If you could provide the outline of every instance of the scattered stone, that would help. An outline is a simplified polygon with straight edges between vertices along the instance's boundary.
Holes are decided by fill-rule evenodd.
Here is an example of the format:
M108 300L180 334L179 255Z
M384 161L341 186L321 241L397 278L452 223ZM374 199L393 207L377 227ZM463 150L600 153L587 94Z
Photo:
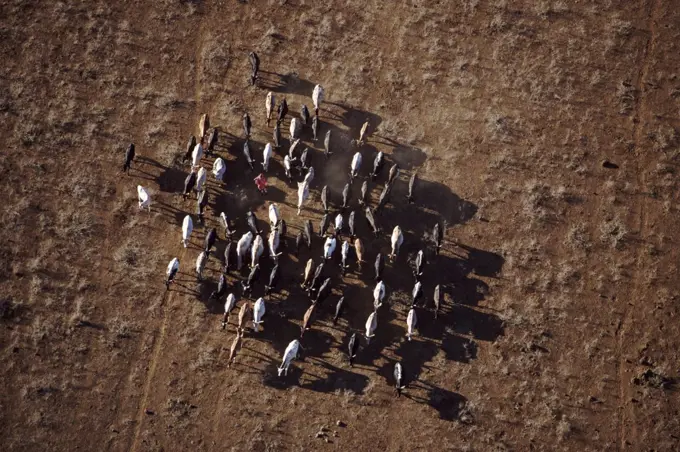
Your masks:
M654 365L653 361L648 356L644 356L639 360L639 364L641 365L650 366L650 367Z
M156 413L150 409L146 408L148 409L145 409L145 413L148 415L153 415Z
M340 420L337 420L336 423L337 426L342 427L346 427L346 423Z
M325 436L326 435L322 432L320 431L316 433L315 437L317 438L321 438Z
M612 169L618 169L619 167L618 165L614 163L607 160L605 160L602 162L602 166L605 168Z

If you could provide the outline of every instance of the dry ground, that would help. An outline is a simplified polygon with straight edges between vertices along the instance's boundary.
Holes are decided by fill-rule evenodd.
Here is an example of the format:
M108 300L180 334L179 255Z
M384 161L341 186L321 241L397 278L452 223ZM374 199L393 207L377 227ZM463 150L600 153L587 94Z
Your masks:
M2 205L0 263L1 440L3 450L315 450L677 450L680 442L679 399L674 383L679 374L677 243L680 79L678 75L680 12L673 2L649 1L568 2L564 1L410 1L397 5L382 1L311 1L4 2L0 7L0 84ZM223 133L219 154L228 159L227 185L219 188L212 179L207 226L225 209L241 233L246 206L266 220L265 201L255 195L240 152L241 116L246 109L254 119L257 151L272 135L264 126L264 97L268 88L287 97L295 115L317 82L325 85L328 102L322 113L322 132L331 127L339 150L327 166L316 153L317 175L310 208L294 216L295 190L281 179L280 154L273 165L270 198L279 203L293 236L308 217L319 227L318 192L324 182L339 191L350 156L349 143L367 117L371 122L369 141L363 149L366 167L378 149L404 169L383 221L389 229L399 222L407 233L403 257L385 270L394 306L382 313L377 339L361 352L356 368L348 368L343 352L349 331L361 329L370 308L370 269L337 278L332 303L345 288L350 309L336 328L329 321L330 304L305 337L306 350L285 381L275 378L275 367L287 343L296 336L308 302L296 287L302 265L294 256L283 256L284 288L269 300L263 333L248 332L234 368L225 367L233 331L220 331L221 305L207 300L220 270L213 259L202 287L190 272L206 229L198 227L189 250L179 246L181 218L195 206L177 196L188 168L176 162L203 111ZM447 284L445 312L437 322L423 309L419 334L410 344L404 340L406 299L412 283L406 260L421 247L424 232L445 219L448 223L446 249L424 278L428 295L437 282ZM181 285L166 295L162 282L165 265L175 255L182 261ZM391 368L400 359L411 384L401 399L392 397ZM258 50L264 72L259 88L249 87L247 53ZM416 207L402 202L407 177L416 169L422 180ZM135 141L139 157L129 178L119 173L126 144ZM152 214L137 212L135 185L149 186L154 202ZM389 245L385 235L371 242L369 259ZM312 253L302 251L300 260L321 254L319 240ZM260 296L269 263L253 295ZM327 425L328 442L314 434Z

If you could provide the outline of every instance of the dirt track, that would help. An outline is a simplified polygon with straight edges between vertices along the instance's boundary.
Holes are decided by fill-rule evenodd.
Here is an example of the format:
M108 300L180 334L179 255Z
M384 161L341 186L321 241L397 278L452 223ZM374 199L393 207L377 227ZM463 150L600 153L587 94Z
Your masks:
M610 2L607 6L558 2L463 2L450 7L426 0L396 7L382 2L346 1L341 7L301 1L266 2L160 2L118 5L17 2L0 6L2 152L0 156L4 196L0 258L0 349L3 355L0 441L3 450L276 450L330 448L366 450L677 450L680 440L676 380L680 374L677 265L678 128L680 12L662 2ZM217 226L219 211L226 211L240 235L245 231L244 212L251 206L265 228L266 201L277 201L289 226L289 248L304 220L311 219L318 231L321 186L328 183L338 200L351 158L350 142L366 119L370 121L368 144L362 147L364 177L377 150L403 168L391 202L380 220L387 232L399 223L407 235L400 259L385 270L392 308L381 313L377 337L361 351L355 368L348 367L344 351L350 331L361 330L372 307L371 264L377 252L390 248L387 233L374 241L358 213L359 235L371 244L363 273L353 264L344 279L334 269L334 292L305 338L304 360L294 364L286 380L277 379L275 369L288 342L297 336L308 301L298 286L306 258L322 256L318 237L311 252L283 256L281 289L268 300L263 332L248 332L234 367L225 367L235 326L221 332L222 304L207 300L219 276L219 262L210 260L206 283L198 285L192 269L207 229L197 227L188 250L179 245L181 220L196 204L178 195L189 167L177 161L205 111L221 132L218 154L229 162L224 187L208 177L211 194L206 227ZM272 164L269 196L258 196L241 153L241 114L251 112L257 158L272 132L263 122L266 91L286 97L295 116L318 82L327 89L321 131L332 130L337 152L327 164L307 131L304 144L315 147L312 204L296 217L296 190L284 180L280 151ZM413 282L408 264L437 220L448 224L444 253L430 264L423 282L428 297L437 283L446 284L445 310L436 322L428 309L419 313L419 333L411 343L405 340L406 305ZM161 281L168 261L177 255L182 263L179 285L167 293ZM391 372L399 359L410 383L403 398L394 399ZM258 87L248 87L248 51L257 50L264 70ZM137 209L136 184L150 188L154 204L150 215ZM130 177L119 174L128 142L136 143L138 156ZM406 182L414 170L421 179L415 207L405 204ZM336 327L330 321L335 302L344 290L349 306ZM252 296L260 297L272 263L267 262ZM386 168L371 193L374 205L388 173ZM328 443L315 434L327 425ZM282 130L287 151L288 119Z

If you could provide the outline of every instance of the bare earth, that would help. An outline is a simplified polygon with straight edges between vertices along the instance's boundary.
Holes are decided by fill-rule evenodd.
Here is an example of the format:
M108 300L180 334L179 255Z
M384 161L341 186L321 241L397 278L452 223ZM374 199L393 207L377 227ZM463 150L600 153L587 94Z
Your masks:
M228 1L64 2L6 1L0 7L0 124L2 197L0 250L1 450L391 450L475 450L671 451L680 449L680 399L675 385L680 373L678 210L680 155L680 10L674 2L462 1ZM277 202L288 225L288 248L307 218L319 229L321 188L327 183L333 191L335 212L362 122L371 122L361 176L365 178L377 150L403 169L381 221L385 232L374 240L360 211L357 215L359 234L368 245L368 262L360 273L354 259L344 279L333 260L333 292L302 341L305 349L286 379L275 376L284 348L298 335L309 300L299 286L306 259L321 260L321 238L297 257L287 250L281 258L283 274L278 291L268 299L262 332L248 329L234 366L226 368L236 315L225 332L219 328L224 304L208 300L221 270L219 260L211 257L204 283L199 285L192 270L208 227L219 227L218 257L226 245L217 215L226 211L239 235L246 231L244 212L252 206L267 233L267 201ZM317 171L308 206L296 217L296 188L285 181L281 160L288 147L288 124L319 82L327 89L320 131L332 130L335 153L326 163L308 128L303 136ZM196 226L189 249L180 245L182 217L195 213L195 197L184 201L179 194L189 169L180 157L203 112L221 132L217 153L227 161L226 185L209 176L210 199L205 226ZM268 90L288 100L291 112L283 127L284 144L269 169L271 188L266 199L257 194L242 154L241 114L248 110L255 124L253 150L258 159L272 132L265 125L264 99ZM389 232L399 223L406 237L399 259L384 270L391 308L381 308L376 339L361 349L352 369L344 353L350 333L362 330L372 307L372 262L378 251L389 251ZM413 279L409 263L437 221L448 224L442 254L429 260L423 281L427 308L420 308L418 334L407 342L405 322ZM175 256L182 262L178 284L166 294L163 282L166 265ZM249 86L248 51L259 52L263 73L257 87ZM392 368L401 361L408 385L402 398L394 398ZM129 177L120 172L127 143L135 142L138 156ZM136 185L148 187L153 201L151 214L137 210ZM431 298L435 284L445 284L444 310L435 322ZM420 178L415 205L405 203L407 180L415 170ZM266 255L251 301L262 295L272 262ZM332 326L332 312L342 292L348 303L344 318ZM374 206L387 177L387 167L371 189ZM231 272L229 280L241 306L240 275ZM358 180L353 187L352 209L357 209Z

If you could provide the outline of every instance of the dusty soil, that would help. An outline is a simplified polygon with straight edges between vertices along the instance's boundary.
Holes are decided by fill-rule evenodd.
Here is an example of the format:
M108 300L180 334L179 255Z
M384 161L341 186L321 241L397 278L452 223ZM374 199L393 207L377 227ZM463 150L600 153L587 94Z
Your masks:
M383 1L308 2L237 2L5 2L0 6L2 231L0 253L1 444L3 450L482 450L677 450L680 443L678 285L678 212L680 12L670 1L569 2L412 1L396 6ZM378 149L403 168L392 199L380 221L387 232L399 223L407 235L401 257L385 269L391 307L381 311L376 339L361 349L355 368L349 368L344 352L350 332L362 330L371 307L371 265L359 272L353 263L344 279L334 270L334 291L303 340L305 349L286 379L277 378L275 369L288 342L296 337L309 301L298 286L305 260L321 256L321 240L297 257L284 253L280 289L268 299L263 332L248 331L233 367L226 364L236 325L220 330L222 304L207 299L219 276L220 262L211 258L205 283L198 284L192 270L205 233L226 210L239 234L245 232L244 212L252 206L266 231L266 201L277 201L289 226L288 246L307 218L318 228L320 187L329 183L337 201L360 126L370 120L362 177ZM327 89L320 133L332 129L336 153L327 164L306 130L304 144L314 148L315 179L309 206L295 216L296 191L284 179L279 151L271 170L269 196L258 197L242 156L241 114L248 110L255 124L254 147L257 156L272 134L263 121L266 91L285 97L296 116L318 82ZM222 133L217 153L228 161L226 185L209 178L210 200L205 228L197 227L188 250L179 245L181 218L195 211L195 200L178 196L189 168L178 159L203 112ZM413 281L408 264L437 220L448 225L442 256L431 257L424 279L428 308L419 309L419 333L412 342L405 341L407 302ZM373 240L360 214L359 233L369 244L368 260L390 247L387 233ZM163 282L166 263L176 255L183 264L178 285L166 294ZM264 70L257 87L249 86L248 51L257 50ZM429 298L436 283L446 285L444 312L435 321ZM392 367L402 361L408 386L399 400L393 396ZM137 210L136 184L150 188L154 204L150 214ZM119 173L126 145L135 142L138 155L129 177ZM414 170L421 179L415 206L405 204L406 182ZM333 304L343 292L349 305L343 320L332 326ZM266 260L252 296L260 297L272 263ZM372 189L373 205L386 179L386 169ZM242 305L237 274L228 277ZM226 244L220 233L218 256Z

